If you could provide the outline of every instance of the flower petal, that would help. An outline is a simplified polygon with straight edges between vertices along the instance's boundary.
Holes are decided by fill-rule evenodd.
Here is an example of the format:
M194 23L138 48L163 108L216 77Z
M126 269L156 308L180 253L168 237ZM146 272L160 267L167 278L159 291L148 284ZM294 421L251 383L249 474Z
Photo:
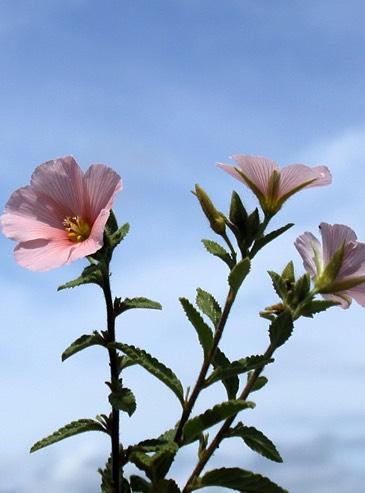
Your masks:
M350 276L355 277L365 275L365 244L360 242L356 242L350 241L345 247L345 251L344 258L342 263L341 268L338 274L338 281Z
M31 186L35 193L41 197L46 196L54 201L62 212L63 217L72 216L78 216L83 217L85 211L83 181L83 173L73 157L68 156L60 158L44 163L36 168L31 178Z
M14 250L14 254L17 262L22 266L33 271L45 271L62 266L68 262L72 250L75 246L75 244L66 239L67 240L57 240L38 239L19 243Z
M246 181L243 178L237 171L234 167L223 163L217 163L217 166L225 171L232 176L246 185L247 185Z
M103 209L105 209L109 212L112 206L113 201L116 194L122 187L122 182L120 176L108 166L101 164L97 164L90 166L84 176L84 181L88 202L87 206L89 219L93 224Z
M365 283L363 283L353 288L347 292L349 296L350 296L358 302L361 306L365 307Z
M316 237L310 232L306 232L301 235L295 240L294 244L296 248L301 256L303 260L303 264L305 269L310 273L311 277L315 277L317 273L317 267L316 260L323 264L322 253L322 248L320 243Z
M279 171L279 167L276 162L261 156L235 155L231 157L238 165L242 172L260 191L265 197L268 192L268 185L273 172L275 171Z
M357 237L355 233L352 229L347 226L339 224L332 225L322 222L319 227L322 235L323 255L324 263L327 265L337 250L343 245L353 241L356 241Z
M280 173L279 194L279 198L290 194L298 189L314 187L327 185L331 183L332 179L329 169L325 166L311 167L301 164L292 164L281 169Z
M347 292L343 293L331 294L322 294L321 296L325 299L330 301L334 301L340 303L341 308L346 309L350 307L351 303L351 297L347 295Z
M5 211L0 220L3 232L8 237L17 241L24 241L42 238L45 239L61 239L65 237L65 232L62 223L63 218L62 212L53 201L46 196L41 197L35 193L31 186L27 186L16 190L11 196L5 207Z

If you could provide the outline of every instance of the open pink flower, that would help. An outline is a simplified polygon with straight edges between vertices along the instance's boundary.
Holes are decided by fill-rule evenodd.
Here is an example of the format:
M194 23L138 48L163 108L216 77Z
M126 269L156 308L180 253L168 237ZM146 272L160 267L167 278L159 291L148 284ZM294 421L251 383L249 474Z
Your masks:
M217 165L249 187L257 197L263 210L267 216L271 216L277 212L288 198L301 189L327 185L331 183L332 179L329 169L325 166L318 166L312 168L302 164L293 164L280 169L277 163L264 157L243 155L236 155L231 158L236 162L238 166L234 167L221 163Z
M115 171L103 164L92 165L84 174L72 156L67 156L44 163L37 167L32 175L30 185L16 190L11 196L0 219L3 232L7 237L19 242L14 251L16 261L25 268L37 271L44 271L61 266L96 252L103 246L103 232L116 194L122 187L121 178Z
M312 233L306 232L295 240L295 245L303 260L304 266L314 280L318 292L322 294L324 298L339 302L343 308L348 308L353 297L360 305L365 307L365 244L357 241L357 237L354 231L346 225L321 223L320 228L322 239L322 245Z

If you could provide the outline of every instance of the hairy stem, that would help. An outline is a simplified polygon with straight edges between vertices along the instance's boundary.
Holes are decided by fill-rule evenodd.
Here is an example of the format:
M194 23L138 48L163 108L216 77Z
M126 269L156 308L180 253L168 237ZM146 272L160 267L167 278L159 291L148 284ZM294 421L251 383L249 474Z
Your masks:
M111 422L112 473L114 493L120 493L120 481L119 438L119 409L112 407ZM110 285L109 265L105 271L103 290L106 304L107 314L107 325L108 339L110 343L115 343L115 316L113 302ZM109 358L111 385L112 385L118 382L119 374L117 352L114 348L108 348Z
M209 446L204 452L181 493L187 493L190 491L189 487L193 485L194 481L198 478L203 469L215 451L219 446L235 419L237 414L226 419ZM242 391L239 397L240 400L246 400L248 397L255 383L265 367L265 364L255 370L249 379L246 385ZM264 354L264 357L271 358L276 348L270 344L270 345Z
M226 299L225 305L220 319L215 331L212 346L207 354L205 355L201 369L194 387L189 398L185 404L179 424L174 439L176 443L181 444L183 428L189 418L198 396L203 387L208 370L211 365L221 338L232 306L236 295L231 288Z

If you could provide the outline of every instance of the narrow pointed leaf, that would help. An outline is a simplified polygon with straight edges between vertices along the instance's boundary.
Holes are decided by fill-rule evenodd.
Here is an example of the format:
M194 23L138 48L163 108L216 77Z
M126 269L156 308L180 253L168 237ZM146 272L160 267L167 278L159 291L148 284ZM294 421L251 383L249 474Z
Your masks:
M237 263L230 273L228 279L229 284L233 291L237 293L244 280L249 272L250 268L250 260L248 257Z
M301 310L301 315L308 317L313 317L313 314L319 313L323 311L325 311L329 308L334 306L338 306L339 304L338 302L327 300L313 300L305 305Z
M58 287L58 291L65 289L72 288L85 284L96 284L102 287L103 281L103 277L100 268L100 266L96 264L93 264L86 267L82 272L81 276Z
M239 423L227 433L227 437L239 437L243 439L247 446L253 450L263 456L273 461L281 463L283 461L280 455L272 441L265 436L262 432L253 427L249 427L245 426L241 423Z
M144 297L137 297L135 298L126 298L122 301L121 298L115 298L114 305L114 309L116 317L117 316L126 311L130 309L152 309L161 310L162 308L161 304L157 302Z
M245 236L247 225L248 214L237 192L233 191L231 200L229 216L230 221L237 227L237 230L241 239Z
M224 261L230 268L233 266L233 261L229 253L219 244L211 240L203 239L202 242L208 252Z
M105 346L105 342L103 338L96 330L93 334L87 335L83 335L74 341L62 354L62 361L64 361L73 355L91 346L98 345Z
M133 492L138 493L151 493L152 491L152 484L148 481L136 475L132 475L130 478L130 482L132 489Z
M160 362L154 357L145 351L132 345L128 345L123 343L116 343L112 345L120 350L136 363L140 365L157 378L172 390L178 398L182 405L184 404L183 388L181 383L173 371Z
M223 377L221 380L227 391L227 396L229 400L236 398L239 387L239 379L237 375L233 375L227 378ZM215 370L217 370L220 368L225 368L230 367L231 363L230 361L219 347L218 347L215 353L212 364Z
M266 357L262 355L255 355L235 361L233 361L230 365L223 368L218 368L212 372L210 376L206 380L205 386L208 386L219 380L247 372L254 369L262 367L269 363L273 362L273 359Z
M162 479L156 483L155 490L156 492L161 493L181 493L181 491L175 481L174 481L170 479Z
M185 425L183 431L183 444L185 445L192 442L197 439L198 439L200 434L207 429L225 419L235 415L243 409L253 408L255 404L249 401L237 400L230 400L217 405L201 414L189 420Z
M122 226L110 236L111 245L113 248L115 247L125 238L129 231L130 227L128 223L126 223Z
M259 239L255 241L254 245L251 251L251 258L256 255L256 253L260 250L266 245L284 233L294 225L294 223L289 223L284 226L278 229L271 232Z
M291 313L288 311L284 311L279 314L276 318L270 325L269 332L271 344L276 348L284 344L291 335L293 330L293 322Z
M295 284L293 292L294 296L294 303L297 303L301 301L306 297L310 290L310 277L309 273L306 273L298 279L298 280Z
M198 288L197 291L196 302L201 311L211 320L214 326L218 324L221 317L222 311L220 306L213 296L208 292Z
M109 401L111 405L115 408L125 412L130 416L132 416L136 409L136 402L135 397L133 393L130 389L126 388L121 388L110 393L109 397Z
M238 468L220 468L208 472L193 485L190 491L211 486L219 486L239 491L242 493L288 493L288 492L267 478L255 473Z
M213 340L213 336L211 328L207 325L200 314L196 309L189 301L188 299L181 297L179 300L184 310L187 317L191 323L194 327L197 333L199 341L203 349L205 355L208 353L212 345Z
M269 276L270 275L274 289L278 296L283 300L285 299L288 293L288 288L287 284L284 279L280 275L273 271L268 271Z
M35 443L30 450L31 453L38 450L53 444L57 442L75 435L86 432L91 431L96 431L107 432L104 428L99 422L92 419L80 419L80 420L72 422L61 428L52 434L45 438Z

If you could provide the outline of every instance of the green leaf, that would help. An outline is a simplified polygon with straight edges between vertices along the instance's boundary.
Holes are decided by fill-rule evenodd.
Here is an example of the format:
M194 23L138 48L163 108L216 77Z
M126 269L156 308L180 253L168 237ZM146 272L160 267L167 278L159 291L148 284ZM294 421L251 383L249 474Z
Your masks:
M96 284L102 287L103 283L103 277L102 273L98 264L93 264L84 268L82 274L77 278L62 285L58 287L58 291L65 289L72 288L85 284Z
M156 483L155 486L155 493L181 493L181 491L175 481L174 481L170 479L162 479Z
M131 475L133 476L130 476L130 482L132 489L133 492L137 493L151 493L152 491L152 484L139 476L135 475Z
M226 389L227 393L228 399L235 399L239 388L239 380L236 374L232 376L227 378L222 378L221 380ZM230 367L231 363L230 361L219 347L216 350L212 363L215 370L217 370L220 368L225 368Z
M115 315L117 316L126 311L130 309L154 309L161 310L162 308L161 304L144 297L138 297L134 298L126 298L122 301L121 298L115 298L114 303L114 307Z
M267 377L263 376L259 376L256 380L250 391L251 393L259 390L265 386L268 382L268 381ZM251 374L250 372L248 375L248 379L250 378Z
M180 381L172 370L167 367L145 351L132 345L128 345L123 343L116 343L111 346L120 350L136 363L140 365L171 389L178 398L181 404L184 405L183 387Z
M227 433L227 437L239 437L243 439L246 444L249 448L267 458L273 461L281 463L283 461L280 455L272 441L265 436L262 432L253 427L249 427L245 426L241 423L239 423Z
M235 415L243 409L252 408L255 406L253 402L240 400L230 400L217 405L201 414L187 421L183 429L183 444L185 445L190 443L199 438L200 434L207 429L223 420Z
M269 363L273 362L273 359L268 358L263 355L254 355L235 361L233 361L230 365L223 368L218 368L212 372L205 382L206 387L221 379L244 373L254 369L262 367Z
M212 295L208 292L198 288L197 291L196 302L201 311L210 319L215 327L216 327L220 320L222 312L220 307L218 303Z
M338 306L339 304L338 302L327 300L313 300L303 306L300 311L301 315L312 318L315 313L319 313L323 311L325 311L329 308L334 306Z
M281 275L281 277L285 280L290 283L294 283L295 281L295 276L294 265L292 261L290 261L286 266L283 271Z
M228 266L230 268L234 265L233 261L229 253L219 244L211 240L203 239L202 242L208 252L224 261Z
M237 227L237 231L240 239L244 238L246 232L248 216L247 212L237 192L233 191L231 200L229 216L230 221Z
M200 314L195 308L189 301L188 299L181 297L179 300L184 310L187 317L196 330L200 343L203 349L205 355L207 355L212 347L213 337L212 331L210 327L206 324Z
M242 493L289 493L267 478L255 473L238 468L221 468L207 472L203 477L198 479L189 490L191 491L210 486L220 486L236 490Z
M270 325L269 332L271 344L276 348L284 344L291 335L293 330L293 322L291 313L287 310L282 311Z
M91 346L98 345L105 346L105 341L101 335L96 331L94 331L93 334L87 335L83 335L77 339L69 346L66 349L62 354L62 361L64 361L74 354L79 352L86 348Z
M35 443L30 450L31 453L60 441L69 437L82 433L90 431L101 431L106 433L106 431L102 425L99 422L92 419L79 419L81 420L74 421L61 428L52 434L45 438Z
M288 288L287 284L284 279L280 275L273 271L268 271L269 276L271 277L272 283L273 286L275 291L280 298L280 299L285 300L288 293Z
M309 273L305 274L299 278L294 287L293 294L294 296L293 303L298 304L296 303L300 302L305 299L308 294L310 290L310 277Z
M125 412L130 416L132 416L136 409L136 402L135 397L133 393L130 389L126 388L120 388L114 391L109 394L109 401L113 408L115 408Z
M247 257L235 265L235 266L230 273L228 279L229 284L233 291L237 293L244 280L249 272L250 268L250 259Z
M114 233L118 230L118 225L116 217L112 209L110 212L105 228L108 234L111 235Z
M255 243L251 251L251 258L256 255L256 253L269 243L281 235L289 229L295 224L293 223L289 223L284 226L278 229L271 232L255 241Z
M154 483L163 478L167 473L173 461L178 449L178 445L174 441L162 444L152 456L145 453L137 451L133 451L130 455L130 461L136 465L140 469L144 471L148 477Z
M110 241L112 248L114 248L125 238L129 231L130 227L128 223L126 223L122 226L110 236Z
M246 242L248 247L249 246L255 238L259 232L260 230L260 217L258 208L257 208L248 216L247 225L247 237Z

